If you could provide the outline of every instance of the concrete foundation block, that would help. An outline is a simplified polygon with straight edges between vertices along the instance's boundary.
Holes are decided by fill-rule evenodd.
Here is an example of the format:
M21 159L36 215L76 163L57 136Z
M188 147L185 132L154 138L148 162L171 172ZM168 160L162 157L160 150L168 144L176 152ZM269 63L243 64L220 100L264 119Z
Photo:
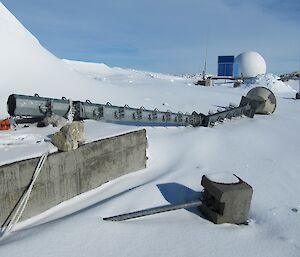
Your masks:
M147 142L145 130L139 130L82 145L78 149L67 152L59 152L49 155L45 162L40 174L36 181L26 208L20 220L24 220L41 213L54 206L75 196L93 189L109 181L129 173L146 168L146 152ZM29 183L39 160L39 157L27 160L21 161L6 165L0 166L0 225L2 224L18 200Z
M211 221L216 224L224 223L243 224L247 222L253 191L252 187L245 182L239 178L238 183L217 183L210 180L204 175L202 179L201 183L204 188L203 204L200 207L200 209L205 216Z

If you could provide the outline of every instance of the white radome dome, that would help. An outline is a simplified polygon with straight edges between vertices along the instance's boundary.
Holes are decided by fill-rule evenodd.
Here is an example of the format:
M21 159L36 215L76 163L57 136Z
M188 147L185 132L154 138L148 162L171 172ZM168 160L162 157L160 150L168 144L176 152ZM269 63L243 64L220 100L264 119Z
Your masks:
M251 51L247 52L245 52L240 54L235 58L234 62L233 71L234 77L239 77L250 78L255 77L258 75L265 74L266 72L266 63L264 59L259 53Z

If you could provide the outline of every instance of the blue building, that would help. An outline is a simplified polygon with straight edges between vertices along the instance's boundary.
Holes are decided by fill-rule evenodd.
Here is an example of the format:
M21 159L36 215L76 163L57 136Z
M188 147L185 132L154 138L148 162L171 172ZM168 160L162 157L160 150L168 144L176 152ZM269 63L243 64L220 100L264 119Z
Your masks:
M234 60L234 56L218 56L218 76L232 76L233 74L233 68Z

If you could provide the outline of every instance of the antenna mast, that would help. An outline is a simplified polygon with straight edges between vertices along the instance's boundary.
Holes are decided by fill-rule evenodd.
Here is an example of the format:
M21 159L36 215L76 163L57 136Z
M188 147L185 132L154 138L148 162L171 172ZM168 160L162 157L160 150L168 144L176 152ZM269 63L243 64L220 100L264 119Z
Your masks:
M299 46L299 76L300 76L300 45ZM298 91L300 94L300 77L299 77L298 80L299 82Z
M206 43L205 58L204 69L202 74L203 80L205 79L206 75L207 60L207 45L208 41L206 36Z

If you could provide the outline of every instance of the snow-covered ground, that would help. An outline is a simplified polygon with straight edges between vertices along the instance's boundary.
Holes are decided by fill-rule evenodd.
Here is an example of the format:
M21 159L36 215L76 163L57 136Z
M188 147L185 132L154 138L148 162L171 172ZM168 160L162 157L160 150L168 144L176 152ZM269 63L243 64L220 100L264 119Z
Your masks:
M227 257L238 256L300 256L300 159L300 101L294 100L298 82L291 83L291 87L275 82L273 74L239 88L230 86L200 87L194 86L192 79L141 71L109 67L103 64L85 63L58 59L42 47L34 37L0 4L0 62L1 74L0 117L6 117L6 101L9 93L28 94L38 93L42 96L57 97L65 96L74 100L89 100L101 103L110 102L117 105L127 104L134 107L158 108L162 110L189 112L195 111L204 113L233 102L238 104L242 95L257 84L269 87L277 94L277 107L275 113L269 116L257 116L253 119L244 118L228 121L214 128L172 127L146 127L149 147L147 153L149 158L146 169L121 177L98 188L61 204L42 214L17 225L9 237L0 242L0 257L71 256L129 256L133 257L150 256L223 256ZM227 172L236 174L252 186L254 190L248 225L214 224L191 212L180 210L123 222L110 222L101 220L105 217L160 205L195 199L203 188L200 183L203 174ZM55 132L56 128L32 128L19 128L15 131L0 132L0 158L1 164L15 160L39 155L46 149L56 150L48 141L48 135ZM136 129L132 127L92 121L86 121L87 141Z

